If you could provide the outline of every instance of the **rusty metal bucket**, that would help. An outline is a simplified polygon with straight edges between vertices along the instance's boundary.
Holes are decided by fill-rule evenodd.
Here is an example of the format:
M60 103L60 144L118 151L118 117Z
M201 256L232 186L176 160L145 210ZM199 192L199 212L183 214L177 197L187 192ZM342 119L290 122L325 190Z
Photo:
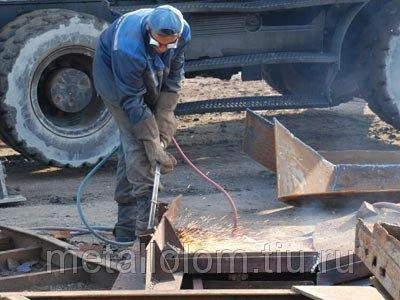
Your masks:
M350 164L334 163L326 159L323 155L307 145L297 138L275 118L272 122L248 110L246 122L246 130L243 145L243 151L255 160L273 171L277 171L277 190L279 200L292 205L317 204L340 206L359 206L364 200L372 203L381 201L400 202L400 164ZM379 153L361 151L364 161L379 160ZM386 161L398 161L398 153L394 152L390 156L386 150L384 157ZM341 158L336 151L335 156L337 160ZM368 159L366 152L374 159ZM349 155L344 155L347 159Z

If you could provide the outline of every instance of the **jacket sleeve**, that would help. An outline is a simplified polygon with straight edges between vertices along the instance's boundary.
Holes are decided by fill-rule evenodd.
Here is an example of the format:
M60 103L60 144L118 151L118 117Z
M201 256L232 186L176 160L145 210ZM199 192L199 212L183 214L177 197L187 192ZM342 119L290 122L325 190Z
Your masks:
M120 50L114 50L112 56L112 61L114 77L115 79L119 97L119 105L127 114L132 124L136 124L145 119L149 118L153 114L144 101L143 95L146 93L146 88L143 79L143 74L146 68L146 61L138 54L135 56L130 55Z

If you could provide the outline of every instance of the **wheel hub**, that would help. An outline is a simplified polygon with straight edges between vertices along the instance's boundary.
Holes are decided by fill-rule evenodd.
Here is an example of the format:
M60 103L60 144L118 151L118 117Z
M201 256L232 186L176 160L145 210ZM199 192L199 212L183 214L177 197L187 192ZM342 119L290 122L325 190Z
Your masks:
M54 72L54 73L48 82L47 95L52 104L59 109L68 113L75 113L84 109L91 101L93 94L93 86L89 77L85 72L71 68L63 68Z

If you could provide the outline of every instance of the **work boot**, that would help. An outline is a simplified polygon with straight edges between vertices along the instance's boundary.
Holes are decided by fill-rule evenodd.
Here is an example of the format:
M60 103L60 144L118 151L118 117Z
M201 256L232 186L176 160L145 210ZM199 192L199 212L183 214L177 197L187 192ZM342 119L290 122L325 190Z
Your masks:
M135 227L135 233L137 237L146 231L147 231L148 224L150 213L151 199L152 195L147 195L136 199L137 201L137 217Z
M115 225L113 233L117 242L131 242L135 240L137 236L135 233L135 228L137 212L137 205L129 203L130 204L118 204L118 220Z

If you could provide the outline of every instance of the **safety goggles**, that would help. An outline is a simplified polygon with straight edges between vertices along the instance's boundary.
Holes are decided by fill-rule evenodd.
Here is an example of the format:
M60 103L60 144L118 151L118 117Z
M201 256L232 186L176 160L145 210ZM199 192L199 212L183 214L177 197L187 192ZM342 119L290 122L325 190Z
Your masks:
M150 33L149 35L149 44L152 46L156 47L160 47L161 45L165 45L167 49L176 49L178 45L179 39L179 35L177 38L175 42L167 44L162 44L158 41L154 39L151 35Z

